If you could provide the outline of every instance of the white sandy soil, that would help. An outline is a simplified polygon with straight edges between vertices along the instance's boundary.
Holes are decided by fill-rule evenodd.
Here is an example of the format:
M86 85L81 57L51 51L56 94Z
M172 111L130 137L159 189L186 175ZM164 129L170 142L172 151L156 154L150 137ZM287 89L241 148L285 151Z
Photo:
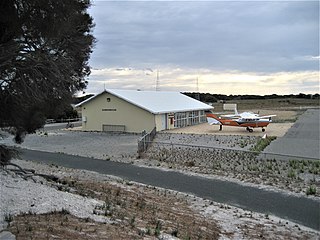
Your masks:
M0 230L5 227L4 220L6 216L29 212L36 213L45 213L55 211L68 210L72 214L79 217L84 218L88 217L96 221L101 221L110 222L109 218L93 215L93 209L98 205L102 205L101 201L80 196L75 194L59 191L43 178L37 177L35 182L28 180L21 179L20 176L9 174L1 170L0 173L1 182L0 193L1 209L0 220ZM245 238L245 229L254 229L256 225L263 226L264 235L271 239L286 239L286 233L293 238L298 239L302 236L312 239L319 239L320 233L288 221L277 218L243 210L239 208L220 204L190 195L179 193L180 196L186 198L192 207L206 217L211 218L217 221L222 229L222 234L221 239L241 239ZM107 181L112 184L116 184L124 186L120 179L92 172L45 165L23 160L16 160L13 162L25 168L33 169L44 174L52 174L59 177L68 176L76 176L85 179L98 181ZM134 184L126 187L131 190L135 187L139 187L139 184ZM281 233L280 238L277 233Z

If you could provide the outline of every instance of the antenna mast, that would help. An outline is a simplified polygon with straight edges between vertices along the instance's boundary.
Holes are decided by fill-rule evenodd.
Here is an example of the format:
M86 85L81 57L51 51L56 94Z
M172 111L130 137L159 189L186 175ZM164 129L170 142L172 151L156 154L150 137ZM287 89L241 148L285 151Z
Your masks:
M198 86L199 80L197 76L197 82L196 80L197 87L197 91L199 94L199 84Z
M157 74L156 85L156 91L159 91L159 70L157 70Z
M200 101L199 85L198 82L199 84L199 79L197 76L196 83L196 93L195 98Z

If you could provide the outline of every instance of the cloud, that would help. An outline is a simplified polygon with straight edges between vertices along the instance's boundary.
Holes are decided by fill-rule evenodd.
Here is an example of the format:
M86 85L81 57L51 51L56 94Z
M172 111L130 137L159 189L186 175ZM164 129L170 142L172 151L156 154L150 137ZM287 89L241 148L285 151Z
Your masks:
M214 67L218 69L228 69L270 71L278 71L282 67L288 64L292 67L299 67L294 61L293 56L314 55L318 54L319 30L319 7L319 3L312 2L196 2L97 2L91 10L96 23L95 33L98 40L97 48L93 54L92 60L94 64L105 65L112 65L175 64L180 66L199 67ZM305 70L309 66L304 66L301 70ZM273 63L278 60L278 64Z
M156 89L157 75L158 72L158 88L162 91L188 91L195 92L198 88L200 92L207 92L225 94L258 94L262 95L271 94L297 94L301 92L313 94L319 92L319 72L315 71L286 72L268 73L229 71L219 71L207 69L173 68L168 67L160 70L155 69L149 70L151 74L146 74L146 69L126 68L120 70L117 68L95 69L92 73L87 92L90 93L96 93L101 92L104 88L154 90Z
M319 2L313 1L266 1L260 2L256 1L192 1L188 2L172 1L95 1L90 11L96 24L94 34L98 41L91 58L90 63L93 68L88 91L96 84L100 86L104 84L117 88L155 89L157 68L160 72L160 89L171 90L192 91L196 90L196 78L205 86L199 87L201 91L208 90L215 92L235 93L239 91L266 94L273 92L278 93L283 90L282 73L289 79L286 83L291 87L288 91L297 92L299 88L309 92L313 91L306 81L298 81L298 77L314 79L314 73L319 71ZM252 83L257 87L253 89L247 87Z

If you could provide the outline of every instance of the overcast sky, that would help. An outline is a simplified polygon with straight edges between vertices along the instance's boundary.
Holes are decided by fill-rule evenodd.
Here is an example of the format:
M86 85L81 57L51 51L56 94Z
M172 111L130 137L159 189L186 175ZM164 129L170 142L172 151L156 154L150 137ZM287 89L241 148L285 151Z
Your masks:
M100 93L104 88L155 90L158 72L158 89L162 91L195 91L228 94L275 94L319 93L319 1L101 1L95 0L89 11L93 18L96 25L93 33L97 40L90 62L92 69L86 93Z

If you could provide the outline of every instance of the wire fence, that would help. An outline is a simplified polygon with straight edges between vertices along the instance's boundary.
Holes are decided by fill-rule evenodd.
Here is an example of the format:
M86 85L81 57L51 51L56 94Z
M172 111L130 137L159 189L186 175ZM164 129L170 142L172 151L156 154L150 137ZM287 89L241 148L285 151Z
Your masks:
M244 154L251 157L261 159L265 159L265 160L269 159L286 160L320 160L319 158L310 157L306 156L301 156L286 154L275 153L262 151L262 152L255 151L243 149L213 146L198 145L167 142L159 142L151 141L147 139L144 139L143 144L148 147L142 148L141 147L142 152L145 152L151 145L155 148L167 148L173 154L175 149L200 149L205 150L203 149L214 150L225 151Z
M156 135L156 128L155 128L149 133L147 133L142 136L138 141L138 153L139 157L141 157L143 153L147 151L148 147L153 143L153 140Z
M46 120L46 124L57 123L61 123L74 122L81 121L81 118L69 118L67 119L48 119Z

